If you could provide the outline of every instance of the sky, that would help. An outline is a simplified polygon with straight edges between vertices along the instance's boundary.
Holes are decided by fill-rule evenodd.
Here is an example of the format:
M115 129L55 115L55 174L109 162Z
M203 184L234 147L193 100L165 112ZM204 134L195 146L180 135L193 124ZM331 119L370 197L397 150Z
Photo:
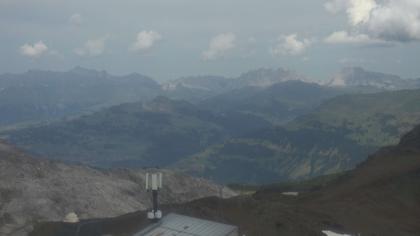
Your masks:
M246 71L263 67L270 68L281 67L297 71L311 78L319 80L328 79L343 67L360 66L370 70L395 74L407 78L420 78L420 0L221 0L14 0L0 0L0 73L18 73L33 69L65 71L77 66L107 71L114 74L142 73L162 81L192 75L213 75L236 76Z

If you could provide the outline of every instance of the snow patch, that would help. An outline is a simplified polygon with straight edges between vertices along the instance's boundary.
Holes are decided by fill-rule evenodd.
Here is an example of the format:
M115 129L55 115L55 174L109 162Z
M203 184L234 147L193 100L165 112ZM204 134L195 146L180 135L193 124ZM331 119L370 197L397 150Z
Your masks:
M289 196L297 196L300 194L297 192L283 192L282 195Z
M348 234L341 234L326 230L325 230L321 232L327 236L352 236Z

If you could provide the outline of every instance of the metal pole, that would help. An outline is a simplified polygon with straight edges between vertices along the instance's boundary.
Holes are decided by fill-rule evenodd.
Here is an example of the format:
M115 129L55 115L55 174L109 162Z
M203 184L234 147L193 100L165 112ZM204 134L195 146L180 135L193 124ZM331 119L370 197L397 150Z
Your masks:
M157 190L153 190L152 192L153 198L153 211L155 214L158 210L158 192Z

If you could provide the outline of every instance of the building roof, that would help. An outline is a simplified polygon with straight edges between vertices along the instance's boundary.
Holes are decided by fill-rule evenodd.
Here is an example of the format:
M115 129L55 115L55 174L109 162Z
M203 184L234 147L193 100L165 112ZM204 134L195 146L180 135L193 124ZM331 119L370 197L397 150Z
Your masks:
M171 213L166 216L158 223L150 226L144 230L134 235L135 236L226 236L231 234L232 232L237 231L237 227L235 226L219 223L181 215Z

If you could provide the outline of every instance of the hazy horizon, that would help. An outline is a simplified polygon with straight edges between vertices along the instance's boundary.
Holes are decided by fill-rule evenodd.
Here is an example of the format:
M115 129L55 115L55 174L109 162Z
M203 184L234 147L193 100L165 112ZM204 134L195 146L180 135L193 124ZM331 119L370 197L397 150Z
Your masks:
M346 68L360 68L364 70L369 71L365 68L360 66L349 66L340 68L336 71L331 71L326 77L319 79L313 77L300 71L290 70L292 69L281 67L265 67L253 68L240 72L237 74L228 75L218 74L195 74L185 75L177 77L169 78L164 79L147 74L140 72L135 71L131 72L114 73L109 71L105 69L100 69L90 68L78 65L67 69L58 70L42 69L29 69L25 71L19 72L9 72L1 73L0 75L9 74L17 74L17 75L34 71L58 72L63 73L71 71L79 68L89 70L94 70L100 72L105 72L110 75L115 76L123 76L137 73L138 74L149 77L154 80L162 83L179 79L187 78L192 77L202 77L211 76L224 77L227 79L235 79L246 73L255 71L263 69L271 70L275 70L280 69L289 70L303 76L310 82L318 83L325 82L332 80L339 72ZM398 74L390 74L388 75L393 75L401 77L401 79L419 79L420 76L407 78L402 76ZM382 73L381 71L370 71L375 72Z

